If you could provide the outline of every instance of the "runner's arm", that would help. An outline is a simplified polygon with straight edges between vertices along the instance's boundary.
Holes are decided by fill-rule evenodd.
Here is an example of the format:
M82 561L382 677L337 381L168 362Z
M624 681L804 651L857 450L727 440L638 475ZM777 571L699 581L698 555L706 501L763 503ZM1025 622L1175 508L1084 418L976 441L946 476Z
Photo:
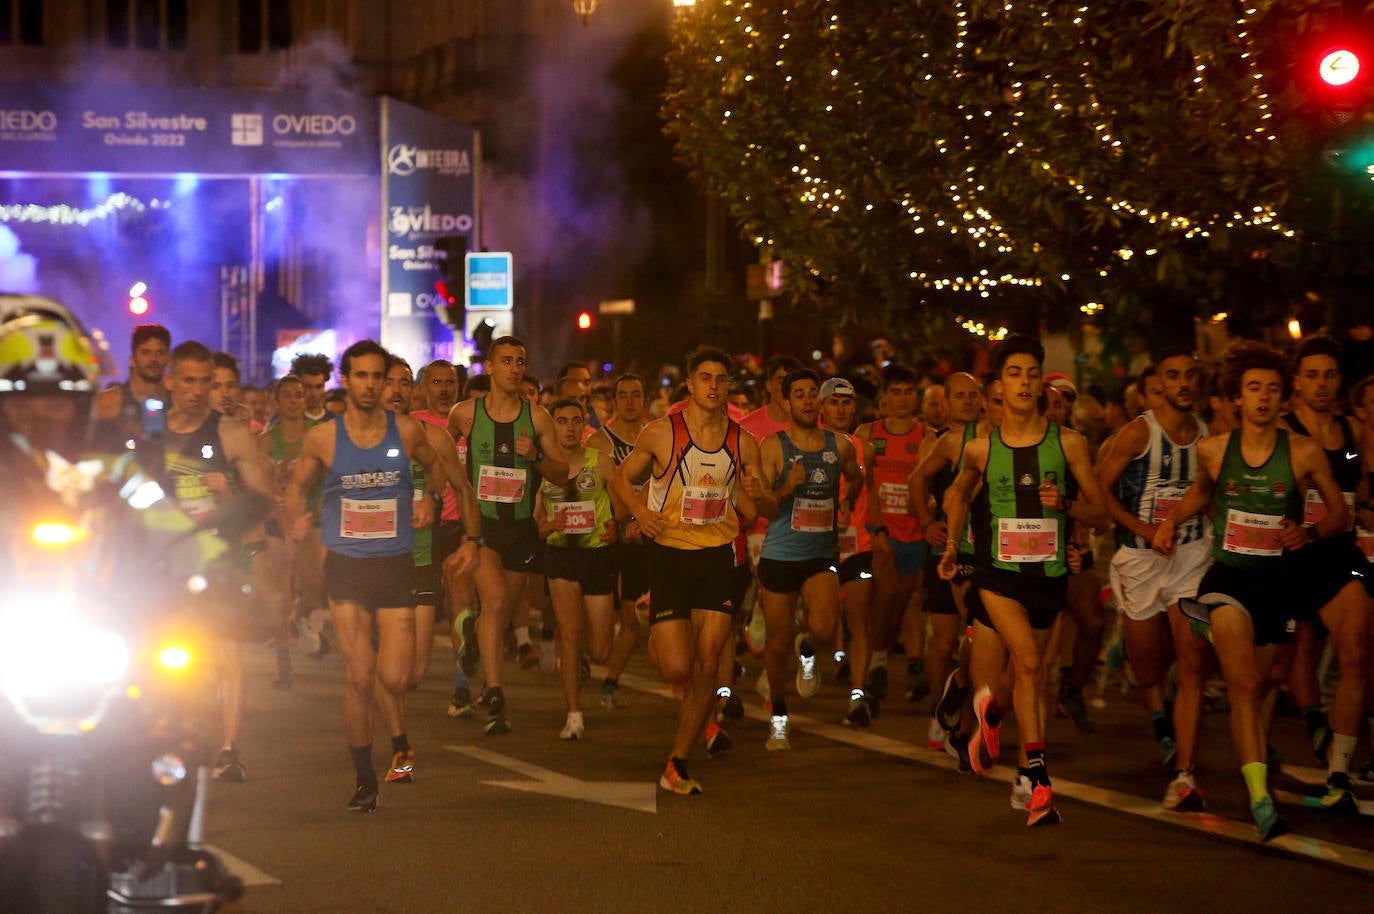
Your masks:
M1125 469L1133 459L1147 447L1149 442L1149 430L1145 421L1138 418L1128 423L1114 439L1116 443L1109 449L1104 447L1100 452L1095 474L1112 520L1119 526L1143 538L1146 543L1152 541L1157 525L1148 524L1126 510L1115 493L1117 483Z

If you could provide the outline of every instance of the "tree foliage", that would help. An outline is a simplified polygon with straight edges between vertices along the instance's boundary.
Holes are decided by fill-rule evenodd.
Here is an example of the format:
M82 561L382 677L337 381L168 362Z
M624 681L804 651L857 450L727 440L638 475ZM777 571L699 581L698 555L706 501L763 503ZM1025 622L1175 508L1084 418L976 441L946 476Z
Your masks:
M1313 253L1336 192L1321 156L1332 137L1305 97L1297 77L1309 50L1348 3L1335 0L1102 0L1098 3L1009 0L908 0L894 5L845 0L702 0L676 23L664 115L682 162L728 204L745 233L789 262L799 293L819 297L836 322L876 316L918 339L961 318L975 328L1060 326L1090 310L1110 321L1174 319L1226 310L1276 317L1318 279L1326 264ZM1360 210L1374 190L1364 175L1341 199Z

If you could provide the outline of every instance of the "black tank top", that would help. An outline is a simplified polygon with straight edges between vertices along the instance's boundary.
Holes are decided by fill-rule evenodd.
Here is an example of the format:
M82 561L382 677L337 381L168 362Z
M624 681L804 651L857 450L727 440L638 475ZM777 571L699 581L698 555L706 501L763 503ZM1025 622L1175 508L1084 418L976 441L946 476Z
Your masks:
M174 487L174 495L182 509L194 519L200 520L215 511L215 500L205 480L207 474L218 472L225 474L233 485L236 481L233 465L224 454L219 432L221 414L213 410L200 426L188 433L178 433L168 430L165 434L165 465Z
M1358 447L1354 444L1348 420L1344 415L1334 417L1342 431L1342 442L1336 449L1324 449L1329 462L1333 476L1342 491L1346 493L1352 493L1356 491L1362 475L1362 467ZM1283 417L1285 421L1295 432L1315 438L1305 427L1295 414L1290 413Z

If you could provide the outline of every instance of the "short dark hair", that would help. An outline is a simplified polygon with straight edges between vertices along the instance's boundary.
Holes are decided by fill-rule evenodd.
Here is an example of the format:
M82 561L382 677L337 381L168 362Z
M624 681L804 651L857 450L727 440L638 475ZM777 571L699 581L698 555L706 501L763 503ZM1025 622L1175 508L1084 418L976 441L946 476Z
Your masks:
M502 346L506 346L515 347L523 349L527 348L523 341L512 335L505 335L493 340L487 350L487 357L490 358L490 354L494 352L497 347Z
M564 397L556 400L552 403L549 409L549 414L551 415L564 408L576 408L585 418L586 412L579 400L572 398Z
M214 363L214 355L208 347L196 340L188 340L179 344L170 351L170 365L174 368L184 361L200 361Z
M212 357L214 369L226 369L232 371L236 379L240 379L240 372L237 359L232 355L226 352L220 351L215 351Z
M1291 367L1292 373L1296 376L1303 360L1308 357L1317 356L1327 356L1335 360L1339 367L1342 354L1339 344L1332 338L1323 334L1311 336L1304 339L1296 346L1293 353Z
M915 370L909 366L893 363L883 368L880 375L879 392L883 391L895 384L906 384L917 385L919 379Z
M478 374L469 377L464 386L463 391L463 399L471 399L476 393L487 393L491 391L491 379L489 375L483 374Z
M387 352L386 371L389 373L391 369L398 365L404 366L411 375L413 381L413 370L407 360L400 356L390 352Z
M1193 347L1183 344L1172 344L1161 349L1156 357L1155 362L1156 367L1165 360L1180 357L1186 357L1191 359L1195 362L1199 361L1196 351Z
M150 340L158 340L170 348L171 344L171 333L165 326L153 323L147 323L135 326L131 338L131 352L138 349L142 344Z
M333 373L334 365L331 359L326 355L314 353L301 353L294 357L290 366L290 373L299 377L305 375L321 375L327 378Z
M1158 363L1151 363L1142 370L1136 379L1137 390L1143 395L1146 388L1145 382L1150 378L1158 375Z
M634 373L626 372L619 375L614 381L612 387L613 392L618 393L619 386L623 383L636 383L640 385L642 393L647 393L647 386L642 377Z
M782 394L784 398L790 398L790 392L793 384L805 380L811 380L819 386L820 380L816 372L805 367L801 367L790 371L785 377L782 383Z
M354 343L345 350L341 357L340 376L347 377L350 373L353 359L363 356L374 355L381 357L386 365L390 355L376 340L365 339Z
M324 403L342 401L346 402L347 396L346 392L341 388L336 387L328 390L325 394L323 400Z
M272 390L274 397L279 396L282 389L289 384L295 384L303 386L305 384L299 376L292 374L288 374L273 381Z
M784 369L789 373L804 367L804 363L794 356L782 354L778 354L769 358L765 364L764 376L765 380L771 380L774 374L780 369Z
M994 378L1000 378L1001 374L1006 362L1012 355L1023 354L1030 355L1038 365L1043 365L1045 355L1044 346L1038 338L1025 334L1017 333L1009 336L1000 343L993 357L992 364L992 373Z
M556 378L557 383L560 383L568 377L572 370L579 368L588 370L590 376L590 370L585 362L578 361L574 361L565 364L560 368Z
M1256 340L1236 340L1225 353L1222 368L1223 391L1228 398L1235 399L1240 396L1243 376L1249 370L1272 370L1279 375L1282 385L1282 395L1285 399L1291 394L1292 382L1286 358L1278 349Z
M686 359L687 370L689 374L702 364L709 361L721 364L728 368L732 366L733 360L729 353L719 347L709 346L699 346L687 354Z

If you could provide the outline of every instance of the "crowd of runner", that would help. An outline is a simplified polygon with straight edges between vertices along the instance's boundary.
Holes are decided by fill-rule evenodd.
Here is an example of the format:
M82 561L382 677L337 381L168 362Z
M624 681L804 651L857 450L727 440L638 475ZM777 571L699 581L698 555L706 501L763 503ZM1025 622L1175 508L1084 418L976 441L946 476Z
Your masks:
M1032 826L1059 822L1048 765L1048 718L1055 709L1085 734L1095 729L1084 693L1111 640L1123 647L1161 763L1171 776L1163 807L1197 812L1207 805L1195 772L1204 696L1223 682L1235 753L1261 840L1286 830L1267 785L1274 700L1286 689L1328 774L1319 805L1339 813L1357 810L1354 783L1374 784L1374 760L1353 775L1362 727L1374 733L1370 563L1374 558L1374 378L1343 379L1339 346L1326 336L1306 339L1285 353L1259 342L1235 341L1218 364L1204 365L1189 348L1165 349L1114 398L1044 371L1044 347L1018 335L994 344L987 372L917 372L880 340L872 364L837 374L784 355L769 359L756 383L741 383L743 360L715 347L695 348L673 374L595 377L587 362L568 363L545 385L518 338L496 338L472 375L444 360L413 368L371 340L353 344L339 358L304 354L265 389L243 387L233 358L148 324L133 332L129 377L97 398L97 432L113 447L149 434L149 402L166 404L156 427L177 501L196 518L241 487L270 497L273 514L240 544L254 609L222 647L220 780L246 779L238 745L244 692L237 643L270 623L277 647L276 689L292 687L292 652L340 651L346 668L344 727L357 778L349 809L374 811L380 787L372 749L374 707L392 743L385 783L411 782L417 764L407 736L406 697L427 675L436 631L451 637L456 659L449 716L478 719L491 737L536 724L508 708L503 667L557 672L568 710L558 738L584 739L583 687L593 662L606 668L595 696L604 709L625 707L618 680L639 645L681 701L660 787L679 795L703 792L687 765L694 750L712 757L733 747L727 727L744 716L739 655L763 657L755 688L768 711L767 750L789 750L789 700L815 697L830 657L850 692L841 723L867 728L887 700L929 704L923 742L979 776L1000 760L1003 719L1015 719L1018 746L1011 804Z

